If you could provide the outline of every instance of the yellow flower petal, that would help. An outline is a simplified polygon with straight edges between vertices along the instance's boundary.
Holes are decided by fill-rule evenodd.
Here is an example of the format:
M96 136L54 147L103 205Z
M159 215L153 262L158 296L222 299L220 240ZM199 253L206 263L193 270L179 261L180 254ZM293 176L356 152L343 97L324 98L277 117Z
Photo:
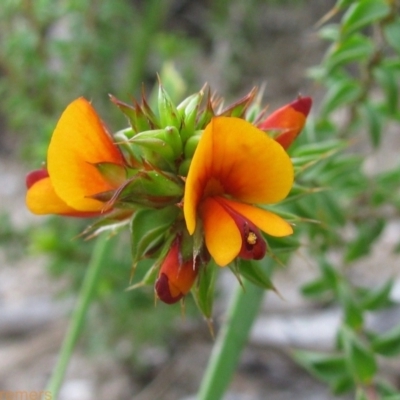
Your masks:
M63 201L59 198L55 192L49 176L38 181L31 186L28 190L26 196L26 203L28 208L32 213L40 215L49 214L72 214L76 213L76 210L70 207Z
M122 155L106 131L100 119L88 101L83 98L79 98L68 106L62 115L53 134L49 147L47 164L50 177L56 193L62 199L70 206L77 210L84 211L104 211L105 203L90 198L90 196L103 192L115 189L101 174L94 164L101 163L111 163L123 165L124 161Z
M196 211L199 203L204 195L219 195L223 194L231 196L235 199L243 202L266 204L278 202L287 196L293 183L294 174L290 158L279 144L245 120L231 117L215 117L206 128L204 132L193 157L187 178L184 201L184 215L189 232L193 233L196 223ZM212 182L210 192L205 193L209 188L209 182Z
M260 229L271 236L280 237L291 235L293 232L291 225L279 216L269 211L256 207L246 204L233 201L219 196L219 200L224 202L231 208L236 211L244 217L254 224Z
M211 197L208 197L202 204L200 211L203 223L206 247L215 261L220 266L225 266L231 262L239 253L242 245L242 237L234 221L220 204Z

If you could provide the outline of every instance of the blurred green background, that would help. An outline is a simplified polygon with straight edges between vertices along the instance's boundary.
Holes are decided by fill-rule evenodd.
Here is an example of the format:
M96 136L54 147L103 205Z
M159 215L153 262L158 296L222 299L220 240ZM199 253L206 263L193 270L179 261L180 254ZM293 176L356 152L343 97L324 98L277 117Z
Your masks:
M306 85L302 65L296 70L296 60L288 60L288 71L281 69L279 45L274 39L290 34L300 26L284 13L287 6L302 13L302 2L249 0L188 1L182 0L113 1L87 0L4 0L0 6L0 118L2 126L0 137L0 155L15 160L27 170L38 168L46 156L47 146L58 117L69 102L80 96L89 98L113 132L127 125L122 113L108 100L108 93L128 102L132 97L139 98L143 89L149 95L157 80L157 73L165 76L164 83L175 100L200 89L206 81L212 89L229 100L247 93L255 85L260 85L271 78L266 96L274 106L281 105L283 100L292 100ZM102 322L96 321L95 312L92 317L97 334L89 333L91 345L105 348L126 334L138 349L143 341L160 342L171 341L171 329L182 320L178 309L161 305L155 311L152 289L125 292L130 276L131 260L128 235L120 235L98 288L97 295ZM0 239L12 259L29 254L45 254L48 271L56 279L63 278L69 282L58 295L64 298L79 289L93 246L92 241L84 241L77 237L87 225L87 221L49 217L17 228L13 225L8 211L1 211ZM207 328L188 297L186 312L207 333ZM278 21L267 10L278 5ZM274 47L275 61L268 51L268 44ZM292 82L284 76L292 74L296 75ZM319 7L312 12L320 14ZM134 357L134 351L126 357Z
M305 218L321 220L321 224L299 224L297 232L314 266L312 279L307 283L302 276L295 284L303 284L302 293L309 308L341 307L344 317L334 359L322 359L299 353L297 361L339 393L351 389L360 377L347 371L344 377L337 372L353 361L341 346L340 340L360 344L372 368L366 373L366 381L376 374L375 352L382 354L382 343L392 345L400 334L379 340L365 327L366 314L393 306L390 296L394 283L394 264L376 265L370 274L360 266L377 246L385 231L400 220L399 163L393 153L399 144L393 132L399 125L400 50L398 38L400 33L399 1L378 0L337 1L325 0L198 0L112 0L3 0L0 5L0 174L5 178L12 169L28 171L37 168L46 157L47 145L57 120L68 103L80 95L89 98L112 132L128 125L122 114L108 99L109 93L128 103L132 97L139 98L143 89L150 97L158 72L174 100L197 91L208 81L212 89L230 101L249 92L254 85L265 85L264 101L274 109L294 99L298 93L313 96L314 104L310 124L291 151L303 168L308 158L317 165L299 176L298 184L325 190L295 202L290 209ZM126 292L130 277L131 261L129 237L123 233L117 237L96 293L97 301L87 321L84 339L85 349L94 354L113 354L136 381L144 387L156 375L149 365L145 366L139 352L148 345L166 348L168 354L179 355L180 348L196 333L209 340L207 327L188 295L185 320L178 307L155 306L152 288ZM88 222L56 217L43 218L28 216L11 194L0 203L0 241L5 269L19 268L21 287L29 286L23 260L27 257L38 257L52 278L47 291L61 300L73 298L80 287L94 244L78 237ZM314 24L339 2L344 10L320 28ZM398 254L400 242L396 236L388 253ZM223 315L225 303L215 308L217 317ZM24 219L22 224L12 221L15 214ZM10 183L5 181L2 195Z

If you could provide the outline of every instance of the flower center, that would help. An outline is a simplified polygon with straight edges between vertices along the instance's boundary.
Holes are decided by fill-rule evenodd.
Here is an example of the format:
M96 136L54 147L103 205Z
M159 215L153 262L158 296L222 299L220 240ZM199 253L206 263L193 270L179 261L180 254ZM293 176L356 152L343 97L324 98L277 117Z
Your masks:
M204 190L203 194L203 198L216 196L224 194L224 189L220 181L212 177L206 184Z

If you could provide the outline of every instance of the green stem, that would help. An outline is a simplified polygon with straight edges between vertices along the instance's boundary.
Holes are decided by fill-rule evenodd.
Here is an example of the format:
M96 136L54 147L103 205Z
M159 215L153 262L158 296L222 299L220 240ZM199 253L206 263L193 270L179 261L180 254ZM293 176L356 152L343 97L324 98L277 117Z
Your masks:
M94 247L91 259L89 263L79 295L76 306L71 317L70 323L60 351L58 360L46 390L51 394L53 400L57 400L58 394L63 381L66 370L71 356L78 338L81 332L82 328L89 306L91 302L98 278L105 259L111 248L112 240L108 240L108 235L100 235Z
M242 287L238 287L235 294L229 309L226 323L221 329L214 345L208 365L199 390L197 400L217 400L221 399L231 381L232 376L236 369L242 350L246 343L252 324L256 317L265 292L265 290L252 284L245 280Z

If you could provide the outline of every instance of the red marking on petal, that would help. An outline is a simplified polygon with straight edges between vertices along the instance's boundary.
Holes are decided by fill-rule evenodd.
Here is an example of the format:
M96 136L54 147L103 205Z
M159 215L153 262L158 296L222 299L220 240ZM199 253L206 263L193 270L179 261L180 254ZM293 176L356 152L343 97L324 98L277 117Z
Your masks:
M232 218L237 226L240 232L242 239L242 245L238 257L245 259L252 259L259 260L263 258L266 254L267 246L265 241L259 229L254 224L239 213L234 210L225 203L223 199L217 197L216 200L228 213Z
M179 301L184 295L183 293L179 293L176 297L171 294L170 287L170 283L168 278L166 274L161 272L155 284L155 290L159 299L165 303L168 304L173 304Z
M37 169L39 170L35 170L28 173L26 177L26 185L27 189L31 188L35 183L49 176L47 169Z
M312 105L312 101L311 97L302 97L300 96L299 98L291 103L290 104L291 107L305 116L308 116L309 113Z

